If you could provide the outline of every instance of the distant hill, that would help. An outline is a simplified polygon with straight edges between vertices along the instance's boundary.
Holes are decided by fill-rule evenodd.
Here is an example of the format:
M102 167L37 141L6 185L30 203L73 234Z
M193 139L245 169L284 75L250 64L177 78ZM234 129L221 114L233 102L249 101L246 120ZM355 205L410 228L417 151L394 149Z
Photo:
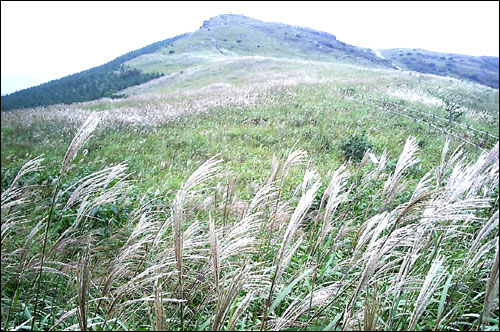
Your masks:
M116 92L131 86L141 84L162 75L159 73L145 73L135 68L124 66L124 63L143 54L153 52L159 48L174 41L184 35L157 42L135 51L130 52L102 65L30 88L21 90L1 97L1 109L5 110L43 106L62 103L67 104L98 99L103 97L118 98L122 96Z
M443 76L448 76L473 81L497 89L499 88L499 58L488 56L472 56L448 53L441 53L418 49L396 48L394 49L379 50L384 57L403 69Z
M104 97L117 98L122 97L122 90L141 84L164 75L182 72L195 66L224 59L249 56L256 56L354 64L367 67L405 69L472 80L498 89L498 58L490 57L475 57L437 53L413 49L401 49L381 50L382 57L373 50L350 45L339 40L332 34L307 28L278 23L264 22L241 15L223 14L205 21L198 30L158 42L128 53L100 66L34 87L23 90L1 97L1 109L5 110L93 100Z

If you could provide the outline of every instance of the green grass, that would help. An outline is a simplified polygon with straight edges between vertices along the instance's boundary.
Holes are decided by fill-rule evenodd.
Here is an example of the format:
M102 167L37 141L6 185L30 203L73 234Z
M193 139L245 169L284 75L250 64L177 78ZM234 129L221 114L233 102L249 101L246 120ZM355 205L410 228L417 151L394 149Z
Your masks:
M417 137L423 147L421 173L426 171L440 159L439 152L445 138L428 131L428 127L404 118L396 118L389 113L375 110L348 100L337 94L326 96L327 87L305 85L292 89L297 95L293 98L280 97L286 90L272 92L270 97L278 99L276 106L234 107L225 107L213 110L209 113L192 115L154 130L145 129L134 131L123 129L113 131L105 130L92 140L86 160L114 163L127 160L130 168L136 175L141 187L148 188L173 174L178 179L171 184L176 185L198 163L218 153L229 163L229 167L241 176L244 183L251 181L262 181L266 175L260 171L267 168L274 154L285 155L294 144L310 153L314 161L323 172L343 162L340 148L342 140L352 134L365 132L368 139L374 146L374 153L379 156L385 148L394 159L400 153L407 136L411 134ZM32 156L44 153L49 160L62 158L64 147L68 144L71 133L61 136L61 129L48 124L45 128L38 124L31 128L25 128L23 134L10 138L15 129L8 126L1 131L8 139L2 140L2 166L7 167L14 162L5 158L10 155L25 156L15 161L18 166ZM46 148L46 139L55 145L50 153ZM32 139L35 134L45 139L37 142ZM186 168L188 161L192 163L190 167Z
M217 304L235 281L234 274L243 265L256 272L255 283L237 291L219 328L226 329L230 318L250 291L254 291L247 308L236 322L236 329L259 329L277 258L290 217L285 210L276 211L277 201L288 207L290 215L311 183L301 187L306 169L316 169L321 183L287 249L304 236L276 285L269 304L275 303L267 328L272 329L296 298L301 304L312 289L328 292L331 283L339 283L338 294L329 293L333 303L313 307L292 321L306 329L341 328L344 323L353 329L364 325L362 317L369 296L379 295L376 329L406 330L424 279L439 254L444 256L443 277L414 328L418 330L434 329L438 310L450 314L440 322L440 328L475 329L482 307L494 250L491 244L473 268L462 271L471 243L485 223L498 209L498 187L489 180L499 175L493 168L481 186L492 201L489 207L474 207L469 211L481 219L469 220L460 209L466 198L461 196L450 209L460 215L455 222L450 211L416 238L426 208L449 204L436 177L446 136L430 131L426 125L349 99L347 90L370 97L386 99L442 116L443 108L425 102L448 92L472 111L488 113L491 122L465 116L459 121L498 135L498 92L481 86L427 76L418 77L394 71L331 63L258 57L223 58L204 63L128 92L130 97L117 101L102 100L61 107L3 113L1 134L2 192L7 191L20 167L34 157L44 153L43 168L23 177L17 187L37 195L9 212L2 208L2 219L8 220L12 212L22 213L29 222L15 226L2 245L2 329L16 288L19 292L18 306L10 316L9 329L19 326L33 315L33 284L36 268L36 254L41 252L44 229L36 234L27 254L34 266L18 279L19 256L9 254L20 248L37 222L47 216L65 152L81 124L92 113L103 117L102 124L73 160L61 180L61 190L69 190L54 204L55 220L48 231L48 246L73 224L77 215L87 215L84 222L67 236L63 249L47 256L47 262L57 262L66 275L43 273L38 317L36 329L49 329L63 314L78 306L76 275L84 268L80 260L89 238L91 280L88 319L98 323L93 329L134 329L153 330L161 320L148 296L154 295L155 285L151 280L135 286L124 296L118 287L126 284L135 275L168 259L163 268L152 272L160 281L164 299L179 298L173 244L173 230L166 218L183 218L182 231L194 226L193 235L201 245L196 248L185 238L184 285L189 285L203 270L207 273L199 286L184 292L186 300L181 320L178 303L164 302L167 329L210 329L217 312ZM383 263L395 264L377 272L355 297L354 291L366 266L369 240L364 245L359 241L371 218L387 212L403 217L394 236L408 228L407 240L426 241L408 274L405 289L398 300L391 287L402 263L398 259L412 252L404 238L397 238L402 244L383 257ZM238 252L227 237L230 227L240 225L244 203L252 199L271 174L274 155L284 163L291 151L301 149L309 155L301 165L292 167L288 176L278 171L273 197L267 197L258 206L258 227L239 233L257 240L256 248ZM126 160L130 183L125 185L122 196L102 204L95 200L117 189L117 179L83 197L97 205L86 213L79 212L81 203L67 209L63 208L72 191L70 185L94 172ZM350 188L347 201L342 201L333 215L331 232L319 243L321 219L315 223L316 214L325 210L320 204L333 172L345 163L348 171L343 192ZM373 147L372 152L379 159L385 149L390 157L380 177L370 178L378 166L369 160L361 170L357 161L348 161L342 152L342 143L352 135L363 133ZM392 200L384 199L383 189L387 177L394 172L408 136L416 138L419 162L405 170L401 181L407 184ZM176 194L192 173L215 154L224 167L193 196ZM210 220L214 220L220 248L234 248L219 255L235 254L221 259L220 273L222 293L215 293L210 242L208 238ZM130 259L114 265L142 215L149 222L130 243L139 245ZM427 195L406 210L418 181L429 171L433 171ZM127 306L125 316L110 311L112 300L104 299L100 307L91 300L110 295L120 307L128 300L140 300ZM111 282L109 295L102 286L111 269L128 263L127 273ZM441 304L448 274L454 274L447 292L455 294L448 308ZM465 161L475 160L480 152L464 144ZM65 330L80 320L73 313L57 327ZM281 228L268 229L264 227L282 212ZM185 214L172 214L183 196ZM489 329L498 326L498 310L493 311ZM379 240L387 239L392 233L387 227L377 235ZM352 309L353 319L350 324L342 315L345 309ZM161 241L153 244L159 228L165 226ZM461 142L451 139L449 156ZM453 165L443 174L445 186ZM479 244L493 240L493 232ZM105 327L103 321L108 315L110 320ZM304 276L308 268L317 270ZM319 249L310 256L312 246ZM177 52L164 57L178 57Z

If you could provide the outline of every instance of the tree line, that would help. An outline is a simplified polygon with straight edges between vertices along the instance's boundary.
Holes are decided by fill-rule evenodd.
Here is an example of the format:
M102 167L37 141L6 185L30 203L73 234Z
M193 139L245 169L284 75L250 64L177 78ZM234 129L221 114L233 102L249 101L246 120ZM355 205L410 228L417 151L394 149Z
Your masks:
M156 42L145 47L128 53L100 66L74 74L33 87L21 90L1 97L1 108L3 111L8 110L50 105L63 103L68 104L75 102L80 102L98 99L103 97L118 98L123 97L116 92L131 86L141 84L148 81L163 76L159 73L145 73L137 69L128 68L124 63L141 55L151 53L165 46L186 35L180 35L162 41Z

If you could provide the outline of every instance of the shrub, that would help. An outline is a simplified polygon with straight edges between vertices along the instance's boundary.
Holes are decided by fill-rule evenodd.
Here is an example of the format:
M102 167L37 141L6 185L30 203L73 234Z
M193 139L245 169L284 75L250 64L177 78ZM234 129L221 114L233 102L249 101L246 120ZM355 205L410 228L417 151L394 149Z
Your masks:
M364 132L358 135L356 134L351 135L343 140L341 143L341 151L345 158L352 158L355 160L361 160L363 157L365 152L373 147L373 143L369 142Z

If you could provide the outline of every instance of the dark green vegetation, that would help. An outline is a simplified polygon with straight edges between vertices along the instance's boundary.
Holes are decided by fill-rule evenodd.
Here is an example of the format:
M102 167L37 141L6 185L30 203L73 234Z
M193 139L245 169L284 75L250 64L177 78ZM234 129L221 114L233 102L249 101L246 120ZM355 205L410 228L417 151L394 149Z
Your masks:
M88 71L72 75L37 86L19 91L2 97L2 110L7 110L43 106L62 103L67 104L92 100L104 97L115 98L120 98L121 96L115 92L131 86L140 84L160 76L159 74L155 74L143 73L136 69L130 70L123 67L115 68L92 69Z
M216 34L219 41L248 46L248 39L234 28L241 16L229 16L236 20L223 29L225 17L206 22L203 28L189 36L199 44L186 43L187 37L122 63L128 68L161 73L165 76L117 92L122 98L3 112L1 128L2 248L1 329L10 330L231 330L498 330L498 104L499 91L470 82L430 75L412 75L373 63L313 61L305 48L290 50L291 59L276 55L228 54L228 48L204 45ZM261 36L257 49L266 48L270 44Z
M381 54L387 59L404 69L418 72L458 78L476 82L497 89L499 88L499 58L490 56L471 56L448 53L441 53L418 49L403 49L397 48L395 49L380 50Z
M79 73L74 74L33 87L9 94L1 97L1 110L7 110L43 106L62 103L67 104L92 100L104 97L115 98L124 97L116 92L132 86L140 84L161 76L159 73L145 73L137 69L132 69L124 65L125 62L144 54L151 53L183 36L176 37L157 42L135 51L130 52L107 63Z

